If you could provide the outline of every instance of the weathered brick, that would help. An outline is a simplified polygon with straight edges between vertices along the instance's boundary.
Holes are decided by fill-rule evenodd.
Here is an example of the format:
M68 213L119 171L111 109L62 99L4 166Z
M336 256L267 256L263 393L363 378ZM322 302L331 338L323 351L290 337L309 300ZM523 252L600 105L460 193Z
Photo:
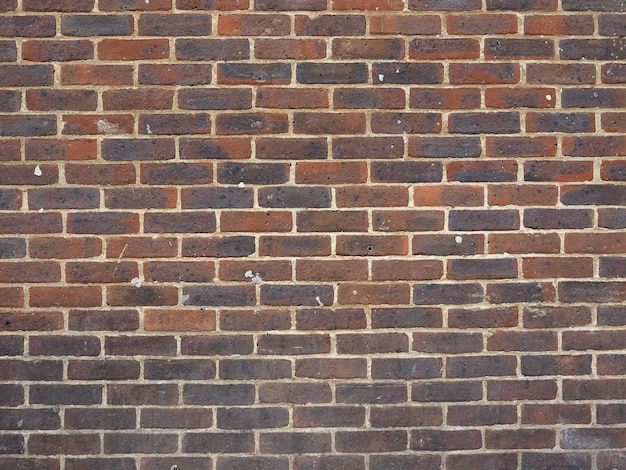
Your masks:
M212 432L210 433L189 433L185 435L183 443L183 448L185 452L194 453L216 452L223 453L244 453L251 452L254 448L254 437L252 433L247 433L243 432L237 433L233 433Z
M143 14L139 17L138 26L138 31L140 35L145 36L211 36L211 19L210 15L198 14L179 14L175 15L167 14Z
M515 181L517 178L518 167L516 163L508 160L498 161L482 161L467 160L458 162L452 162L447 165L447 177L449 181L472 182L500 182Z
M38 41L24 41L22 48L22 57L28 61L45 62L55 61L64 62L93 59L94 55L93 44L90 40Z
M436 61L437 59L444 60L472 59L479 57L480 46L477 40L473 39L414 39L409 44L409 58L417 60L431 59Z
M80 15L64 15L61 21L61 33L66 36L79 36L83 37L98 36L127 36L132 34L133 30L133 19L131 15L100 15L96 16Z
M211 78L212 66L208 64L139 64L138 71L138 80L141 85L175 85L186 86L205 85L211 83Z
M520 117L518 113L514 112L495 112L491 113L454 113L449 116L449 124L450 132L454 133L471 134L514 134L520 132Z
M411 397L412 401L421 402L468 402L481 400L482 396L482 384L478 381L470 381L456 382L440 380L434 381L422 381L412 384L411 389Z
M250 45L248 39L176 39L175 44L175 51L176 59L183 61L203 61L232 60L242 60L250 58Z
M500 39L495 39L487 38L485 41L485 59L548 59L553 57L555 53L554 44L552 40L546 39L510 39L506 38Z
M4 16L0 22L0 36L9 37L51 37L55 35L56 29L55 18L51 15L27 15L13 15L11 16Z
M463 63L452 63L449 70L450 82L454 84L508 84L517 83L520 78L520 70L518 64L510 63L481 63L477 64Z
M367 69L366 64L360 63L330 63L305 62L297 64L296 70L296 78L298 83L307 84L354 84L365 83L367 79Z

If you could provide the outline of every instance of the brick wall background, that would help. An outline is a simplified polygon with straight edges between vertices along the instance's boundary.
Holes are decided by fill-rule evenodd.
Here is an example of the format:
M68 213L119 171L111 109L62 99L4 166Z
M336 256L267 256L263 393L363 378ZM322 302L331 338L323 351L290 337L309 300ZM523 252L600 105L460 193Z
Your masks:
M0 469L88 470L253 469L626 469L626 307L626 112L626 1L613 0L0 0Z

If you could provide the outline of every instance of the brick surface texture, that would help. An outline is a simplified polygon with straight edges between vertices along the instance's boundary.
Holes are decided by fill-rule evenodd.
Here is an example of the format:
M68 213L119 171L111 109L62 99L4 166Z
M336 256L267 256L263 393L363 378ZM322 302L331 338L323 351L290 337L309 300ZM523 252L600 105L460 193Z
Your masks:
M439 469L602 470L626 468L626 8L625 0L0 0L0 469L87 470L348 470Z

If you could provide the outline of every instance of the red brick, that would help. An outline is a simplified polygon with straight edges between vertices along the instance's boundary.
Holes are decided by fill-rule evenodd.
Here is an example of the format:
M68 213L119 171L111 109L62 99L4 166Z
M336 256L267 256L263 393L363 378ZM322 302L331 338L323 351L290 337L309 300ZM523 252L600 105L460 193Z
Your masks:
M177 85L184 86L205 85L211 83L211 76L212 66L208 64L139 64L138 71L138 79L140 84L145 85Z
M427 280L440 279L443 275L443 265L440 261L436 260L429 261L425 260L374 260L372 263L372 280L381 281L416 280Z
M505 424L515 424L517 420L517 410L510 405L487 405L477 406L457 405L448 408L447 423L454 426L479 426Z
M556 90L549 88L529 88L521 89L504 88L500 89L495 89L487 90L485 99L487 107L500 108L522 107L535 108L552 108L556 106ZM535 120L527 119L527 125L531 124L535 125L536 120L535 115L531 115ZM539 132L536 128L529 127L527 131L534 132Z
M529 404L527 405L522 405L522 422L525 424L533 424L544 425L561 423L574 424L587 424L591 422L591 411L588 405L567 404L554 406L553 405Z
M411 108L428 109L469 109L480 108L480 90L475 88L433 89L419 89L413 88L410 92L410 100L409 104Z
M408 304L410 300L410 286L407 284L379 285L375 284L340 284L338 294L338 300L340 304L367 304L372 305L391 304L395 305Z
M448 16L446 21L447 29L447 33L455 35L476 35L499 34L512 34L517 33L517 16L509 14L488 14L486 15L452 15Z
M257 59L283 60L287 59L304 60L322 59L326 57L326 43L321 39L270 39L260 38L255 40L255 45L254 54ZM300 91L306 91L301 88Z
M34 307L99 307L102 302L101 288L97 286L75 287L51 287L35 286L30 289L30 305Z
M440 17L433 15L407 16L400 15L374 15L370 16L370 34L386 34L413 35L433 35L441 33Z
M556 440L555 431L547 429L520 429L516 430L487 430L485 437L485 444L488 449L518 449L522 448L529 449L553 448Z
M154 286L145 286L141 287L125 286L107 287L107 304L113 306L163 306L176 305L178 302L178 291L176 287Z
M296 279L304 281L335 281L358 280L367 280L368 274L367 262L359 260L350 261L338 260L326 260L322 261L314 260L297 260L296 269Z
M524 34L533 35L592 35L594 31L593 17L588 15L570 15L527 15L524 21Z
M488 185L488 203L495 206L520 205L526 206L541 205L555 205L558 197L558 187L550 185ZM528 180L533 180L529 177Z
M520 72L519 65L511 63L484 63L478 64L456 63L452 63L449 70L450 78L450 82L454 84L508 84L517 83L520 78Z
M561 84L568 85L591 84L595 83L595 68L587 64L560 64L535 63L528 64L527 73L527 77L528 83L537 84Z
M167 58L169 55L169 46L167 40L157 39L105 39L98 43L98 57L103 60L124 61L159 59Z
M108 85L113 86L128 85L132 85L132 66L128 65L91 65L63 64L61 68L61 83L64 85Z
M62 133L65 135L91 135L128 134L132 132L134 125L134 120L133 116L129 114L117 115L101 114L103 115L86 115L83 114L79 115L62 115L63 123ZM85 155L79 158L74 159L85 159Z
M489 381L487 385L487 398L491 401L531 400L551 400L556 397L557 389L557 383L553 380L499 380L497 381Z
M490 253L559 253L560 249L560 239L559 235L555 233L529 234L498 234L494 233L489 235L487 248Z
M576 278L593 277L593 258L570 258L543 257L541 258L524 258L522 268L524 277L529 278Z
M304 134L359 134L364 133L366 124L365 115L360 113L300 113L296 112L294 115L294 132Z

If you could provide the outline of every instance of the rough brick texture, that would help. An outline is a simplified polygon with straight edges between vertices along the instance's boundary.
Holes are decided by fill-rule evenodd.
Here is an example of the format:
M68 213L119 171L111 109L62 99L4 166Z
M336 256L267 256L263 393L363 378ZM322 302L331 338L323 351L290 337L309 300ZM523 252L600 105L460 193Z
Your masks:
M0 469L103 470L526 469L626 469L626 231L626 2L622 0L0 0Z

